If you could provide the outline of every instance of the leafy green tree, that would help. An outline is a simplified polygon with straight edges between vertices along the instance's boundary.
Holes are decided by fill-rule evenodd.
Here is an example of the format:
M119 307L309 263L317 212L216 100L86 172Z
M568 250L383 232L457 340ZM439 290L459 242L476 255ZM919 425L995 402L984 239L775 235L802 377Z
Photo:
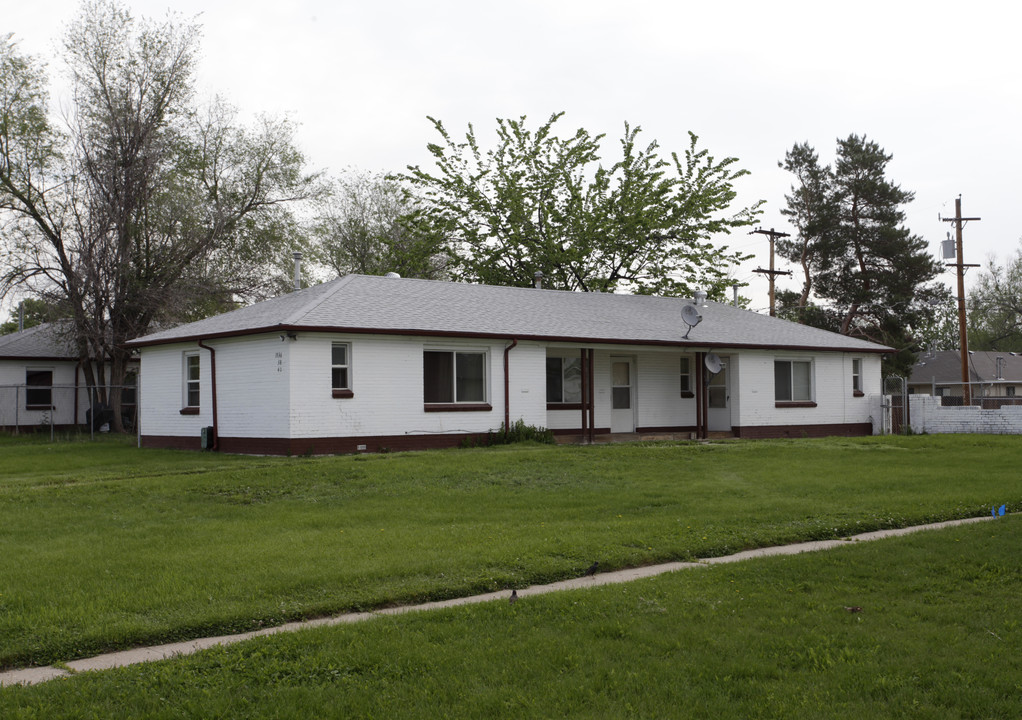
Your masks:
M1022 352L1022 243L1014 255L1003 265L998 263L995 258L990 258L985 269L981 272L968 297L968 314L970 327L969 340L970 349L981 350Z
M404 277L439 279L445 276L445 257L438 243L425 228L417 227L414 214L416 207L413 199L396 181L383 176L357 171L349 171L333 182L329 196L325 198L315 228L315 258L339 275L351 273L378 275L395 272Z
M26 329L62 318L63 314L60 308L37 298L25 298L20 304L20 309L13 310L8 321L0 324L0 335L10 334L19 330L19 322Z
M556 134L556 123L564 113L556 113L534 131L526 127L526 118L497 120L497 147L484 152L470 124L464 142L455 141L440 121L430 118L442 141L428 145L436 166L434 174L414 165L401 177L414 190L422 205L415 219L433 235L445 238L451 276L460 280L499 285L530 286L536 272L544 273L546 287L569 290L610 292L621 288L645 294L688 295L697 287L723 300L731 267L747 257L714 244L715 237L755 223L761 203L735 210L730 209L737 195L731 183L746 174L731 157L718 161L698 147L695 134L682 157L672 153L669 161L660 156L657 142L639 145L640 128L626 124L618 160L607 166L600 159L600 136L580 128L567 138Z
M792 239L777 246L781 256L803 267L804 283L799 306L806 309L814 296L838 332L893 346L899 353L888 360L886 372L906 373L914 360L913 350L920 343L919 329L933 324L936 306L947 296L947 289L936 281L942 267L928 254L925 242L906 228L903 208L914 196L885 177L890 156L874 141L854 134L837 142L835 166L821 166L814 150L807 144L796 144L781 165L797 176L785 212L797 231Z
M45 76L37 60L20 54L9 38L0 44L0 217L4 223L1 295L16 289L68 307L89 384L121 385L130 355L122 343L149 331L155 322L174 322L200 307L220 307L238 297L257 297L269 291L274 273L299 228L289 207L315 193L317 179L303 171L304 159L294 145L290 123L264 118L253 128L242 127L228 105L217 99L204 107L195 102L193 81L200 27L170 16L163 22L138 20L114 0L86 0L65 34L63 56L73 88L70 105L55 122L49 110ZM117 411L118 393L106 401Z

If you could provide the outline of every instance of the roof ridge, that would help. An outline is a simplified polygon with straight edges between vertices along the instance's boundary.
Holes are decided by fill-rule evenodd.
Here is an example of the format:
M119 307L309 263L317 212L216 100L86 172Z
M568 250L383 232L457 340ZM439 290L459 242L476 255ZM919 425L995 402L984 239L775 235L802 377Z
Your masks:
M338 292L349 283L354 276L353 274L348 274L331 281L308 289L318 288L322 288L322 285L336 284L335 287L331 288L325 292L315 294L315 297L303 305L297 310L286 317L283 324L295 324L299 322L302 317Z

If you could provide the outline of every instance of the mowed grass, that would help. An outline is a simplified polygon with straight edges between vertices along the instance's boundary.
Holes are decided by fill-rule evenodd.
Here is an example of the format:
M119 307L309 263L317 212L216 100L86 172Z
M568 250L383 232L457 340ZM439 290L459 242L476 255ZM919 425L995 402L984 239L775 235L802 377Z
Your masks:
M381 616L366 623L274 636L173 660L78 676L33 687L0 690L0 716L7 718L186 718L197 717L308 718L730 718L1017 718L1022 694L1022 624L1016 611L1022 585L1022 517L1012 517L803 555L761 559L684 571L623 585L526 597L513 606L504 601L411 615Z
M992 504L1022 505L1018 466L1022 438L979 436L916 437L582 447L531 446L370 456L317 458L263 458L137 449L125 442L45 444L4 441L0 489L0 668L47 664L132 646L246 630L304 618L522 586L578 575L596 559L603 570L730 553L741 549L987 513Z

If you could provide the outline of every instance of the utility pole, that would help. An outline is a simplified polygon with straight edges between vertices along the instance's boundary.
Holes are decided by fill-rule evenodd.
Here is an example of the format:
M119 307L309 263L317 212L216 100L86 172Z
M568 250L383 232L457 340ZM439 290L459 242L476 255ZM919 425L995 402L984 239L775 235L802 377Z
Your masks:
M758 268L753 272L767 274L769 279L769 296L770 308L769 313L771 317L776 316L775 305L775 275L791 275L791 271L783 271L775 270L775 242L776 238L785 237L789 237L788 233L777 232L772 227L770 230L756 229L748 234L761 234L769 236L770 252L769 269Z
M956 262L945 265L957 268L957 285L959 321L963 406L971 406L971 389L969 384L968 347L964 277L966 268L979 266L975 264L965 265L962 242L963 236L962 230L965 222L982 220L978 217L962 217L961 210L961 195L955 201L955 208L956 214L954 218L939 218L943 221L950 222L955 225L956 237Z

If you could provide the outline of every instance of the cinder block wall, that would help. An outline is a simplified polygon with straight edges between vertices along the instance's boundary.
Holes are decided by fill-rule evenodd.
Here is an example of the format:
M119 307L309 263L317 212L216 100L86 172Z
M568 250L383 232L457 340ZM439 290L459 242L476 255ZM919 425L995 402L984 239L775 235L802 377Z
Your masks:
M1006 406L999 409L983 409L976 407L942 407L940 398L923 395L912 395L910 399L911 425L914 433L942 434L953 433L995 434L1022 434L1022 405Z

